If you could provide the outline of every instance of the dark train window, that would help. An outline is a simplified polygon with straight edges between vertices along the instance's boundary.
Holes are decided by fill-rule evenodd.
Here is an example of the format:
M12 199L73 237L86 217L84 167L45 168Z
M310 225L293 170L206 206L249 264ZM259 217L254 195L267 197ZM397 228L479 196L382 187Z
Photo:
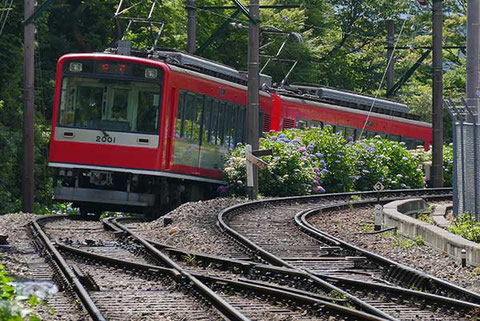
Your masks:
M184 135L185 121L184 123L185 107L185 96L186 96L184 92L180 92L179 99L177 116L176 123L176 137L183 137Z
M324 123L320 121L310 121L309 126L307 127L312 128L322 128L323 130L324 124Z
M301 119L297 119L296 124L296 128L299 129L304 129L309 128L308 123L308 121L306 120Z
M194 131L196 116L197 115L196 110L197 105L195 103L195 95L193 94L187 94L186 97L185 102L184 131L184 137L188 139L194 139L194 138L195 129Z
M181 91L179 97L179 103L176 124L176 137L185 138L199 144L203 144L208 143L217 145L221 145L227 148L234 148L237 143L246 141L246 107L211 97L197 94L185 91ZM261 130L263 123L263 111L260 111L259 120L259 127Z
M202 131L202 143L212 142L211 141L213 127L212 126L212 99L207 97L205 101L203 112Z
M345 131L345 137L348 141L352 141L356 139L355 130L354 128L348 127L347 127Z
M388 137L389 140L396 141L401 141L401 137L397 135L389 134Z
M336 131L337 133L341 133L341 135L345 137L345 127L341 126L336 126Z

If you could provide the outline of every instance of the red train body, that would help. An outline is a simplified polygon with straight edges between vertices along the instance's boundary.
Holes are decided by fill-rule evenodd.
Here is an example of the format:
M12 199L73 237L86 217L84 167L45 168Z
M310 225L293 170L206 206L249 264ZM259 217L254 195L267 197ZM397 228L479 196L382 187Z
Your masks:
M107 54L69 54L58 59L50 151L50 166L56 168L55 197L60 200L72 201L81 208L82 212L97 213L103 210L165 211L185 201L211 197L222 180L222 156L238 143L245 141L245 124L247 93L244 85L169 63L162 60ZM367 117L367 111L276 93L260 92L261 124L263 131L294 127L333 125L348 136L357 137ZM421 143L428 147L431 142L431 128L429 124L394 116L372 113L366 128L368 135L379 134L405 140L412 145Z

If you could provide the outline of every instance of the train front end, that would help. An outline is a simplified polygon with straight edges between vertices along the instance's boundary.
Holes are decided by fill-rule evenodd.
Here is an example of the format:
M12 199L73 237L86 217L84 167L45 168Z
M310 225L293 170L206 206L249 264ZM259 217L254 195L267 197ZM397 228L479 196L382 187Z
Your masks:
M160 190L162 184L161 180L151 176L151 172L156 172L162 169L162 160L166 157L162 152L165 141L160 134L164 128L166 113L161 106L166 106L166 98L164 94L165 83L168 67L160 62L135 57L104 54L72 54L64 56L58 61L55 91L49 166L55 168L55 199L63 201L71 201L85 213L98 213L105 210L131 210L136 211L155 206L157 201L152 189Z

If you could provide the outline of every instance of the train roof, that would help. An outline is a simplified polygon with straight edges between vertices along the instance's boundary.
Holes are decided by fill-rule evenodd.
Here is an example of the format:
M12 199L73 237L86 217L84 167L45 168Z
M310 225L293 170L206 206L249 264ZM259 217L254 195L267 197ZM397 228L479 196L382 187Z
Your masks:
M317 85L307 84L298 84L287 85L280 88L272 87L272 76L260 74L260 83L262 87L281 95L295 97L307 100L318 101L338 104L345 107L363 110L370 110L376 113L391 115L414 120L419 120L420 116L409 113L407 105L396 101L392 100L364 95L349 91ZM169 49L164 49L152 52L148 52L139 50L132 50L131 55L137 56L154 60L161 60L169 64L199 72L208 75L246 86L248 79L248 74L237 70L231 67L191 54ZM117 49L111 48L106 51L110 53L117 53Z

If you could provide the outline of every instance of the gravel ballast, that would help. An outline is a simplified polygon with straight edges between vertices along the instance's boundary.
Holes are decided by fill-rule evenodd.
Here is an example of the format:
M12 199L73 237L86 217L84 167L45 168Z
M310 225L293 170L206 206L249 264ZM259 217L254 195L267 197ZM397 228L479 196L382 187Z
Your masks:
M245 255L222 234L216 225L218 213L222 210L245 201L241 199L229 198L219 198L212 200L186 203L164 216L154 221L147 223L133 223L128 225L134 228L139 234L148 239L171 246L194 252L198 252L220 256L224 256L232 258L244 257ZM164 222L171 220L170 224L166 227Z
M449 281L476 292L480 292L480 268L476 268L472 266L462 267L460 262L437 250L423 243L422 240L410 240L400 235L391 233L375 234L357 234L364 232L373 230L374 210L373 206L345 211L325 212L309 220L317 227L317 228L341 239L356 245L367 250L384 256L424 272Z

